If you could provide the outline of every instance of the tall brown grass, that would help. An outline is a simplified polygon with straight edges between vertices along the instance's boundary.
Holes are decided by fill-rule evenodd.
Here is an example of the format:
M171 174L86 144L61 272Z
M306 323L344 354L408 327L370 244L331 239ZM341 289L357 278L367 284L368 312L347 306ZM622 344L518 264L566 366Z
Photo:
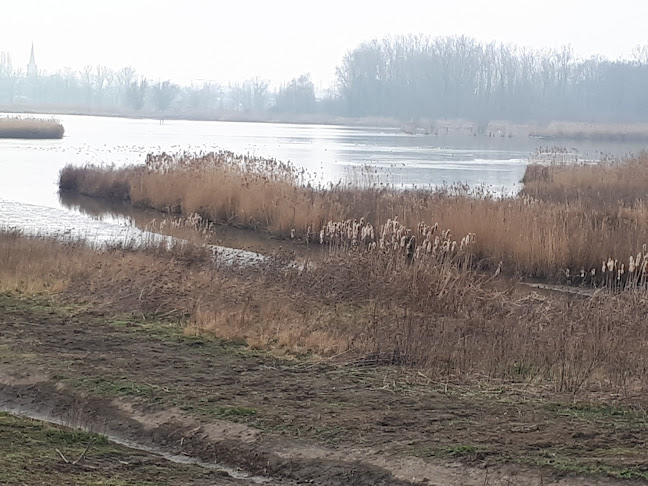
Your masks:
M525 176L523 193L519 197L501 198L486 194L469 194L459 186L438 191L391 189L370 180L368 184L316 186L308 185L308 175L276 160L237 156L228 152L196 155L149 155L145 165L117 169L92 166L64 168L60 175L59 188L94 196L128 200L134 205L182 215L197 214L205 220L260 229L279 237L298 239L312 244L320 242L320 233L336 220L351 224L362 221L377 228L394 219L408 228L417 228L420 222L435 222L455 235L476 234L476 241L471 247L475 262L483 269L499 268L506 273L557 280L576 280L580 283L601 282L596 269L609 260L627 261L630 255L636 255L648 240L648 209L643 202L648 161L645 156L618 165L529 167ZM378 244L381 236L376 235L373 240Z
M28 117L6 117L0 119L0 138L29 139L59 139L63 138L64 132L64 128L60 121L53 119L40 119Z
M587 123L585 122L551 122L546 126L530 128L529 136L534 137L564 139L588 139L612 141L644 141L648 140L648 124L643 123L623 124Z
M461 382L483 381L518 382L533 386L550 386L562 392L611 391L629 396L644 390L648 382L648 330L644 320L648 307L643 294L598 295L587 299L562 295L543 296L522 291L490 277L481 276L463 266L461 252L452 257L428 256L410 261L402 250L341 252L312 268L293 268L278 260L263 267L213 266L210 254L191 247L129 249L116 247L97 252L81 244L62 243L51 239L31 238L15 233L0 233L0 289L57 293L62 298L117 314L128 312L162 319L177 318L186 323L186 332L211 334L228 339L244 339L251 347L291 353L312 354L326 359L408 366L423 370L431 380Z
M564 203L582 203L590 208L611 213L621 208L636 208L642 206L648 199L648 153L643 153L635 157L620 161L604 161L594 164L589 163L536 165L532 164L527 167L523 180L524 185L523 194L545 201Z

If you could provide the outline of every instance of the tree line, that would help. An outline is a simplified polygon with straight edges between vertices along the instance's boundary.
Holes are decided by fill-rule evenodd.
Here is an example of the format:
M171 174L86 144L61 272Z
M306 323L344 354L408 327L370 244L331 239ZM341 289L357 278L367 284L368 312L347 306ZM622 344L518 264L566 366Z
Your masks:
M476 121L500 120L527 121L571 120L576 121L648 121L648 47L635 47L634 59L613 61L600 57L581 59L575 57L571 48L536 50L492 43L484 44L467 37L446 37L404 36L373 41L361 45L346 55L337 71L338 95L347 114L355 116L391 116L399 118L461 118Z
M168 113L208 116L231 112L258 114L271 112L299 114L325 113L330 115L356 117L390 117L402 120L435 119L465 119L484 124L491 120L526 121L546 121L555 120L625 122L648 121L648 46L636 47L633 60L610 60L599 56L586 59L577 58L571 48L537 50L508 45L480 42L468 37L436 37L411 35L379 39L364 43L346 54L337 69L335 87L317 98L311 77L306 73L272 90L269 81L257 78L225 85L210 82L181 86L169 81L151 81L130 67L115 71L102 66L87 66L80 71L66 70L51 74L43 73L31 78L12 66L11 59L6 53L0 53L0 108L29 105L75 109Z
M138 73L131 66L115 71L102 66L86 66L80 71L66 69L53 74L41 73L35 77L29 77L22 70L13 68L10 56L6 53L0 53L0 108L29 107L40 107L95 111L140 112L166 114L170 113L203 116L226 112L263 113L269 111L288 113L311 113L317 111L317 104L314 85L309 75L302 75L273 91L269 89L270 81L257 78L225 85L211 82L182 86L167 80L154 82Z

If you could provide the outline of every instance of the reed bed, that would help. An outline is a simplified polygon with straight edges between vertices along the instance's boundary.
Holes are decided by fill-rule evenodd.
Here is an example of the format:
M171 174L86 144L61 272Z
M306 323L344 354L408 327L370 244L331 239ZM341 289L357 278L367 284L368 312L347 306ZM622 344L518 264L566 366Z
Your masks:
M97 252L84 245L22 235L15 232L0 232L0 290L46 292L77 303L89 303L94 309L117 314L132 313L158 319L182 319L189 334L210 334L226 339L245 340L250 347L271 350L276 353L304 354L346 362L397 365L418 368L434 381L517 383L546 387L567 393L612 392L632 396L643 391L648 383L648 328L644 325L648 302L640 293L600 294L588 299L557 295L547 297L514 289L498 276L485 277L464 266L470 244L449 238L446 230L423 228L446 236L446 252L428 253L415 260L408 259L407 247L337 253L315 267L295 268L278 259L260 267L223 265L214 267L210 253L185 247L111 248ZM393 223L385 232L402 229Z
M612 213L622 208L639 208L648 200L648 153L643 153L635 157L627 159L622 162L611 160L604 160L598 163L584 163L532 164L527 167L523 180L524 185L523 194L544 201L564 203L581 203L594 210Z
M149 155L143 165L123 168L90 166L82 167L67 166L60 172L60 189L98 197L127 201L136 206L187 216L197 214L202 220L262 230L281 238L292 238L311 245L330 242L319 237L334 221L350 225L362 222L375 228L394 220L415 231L421 222L435 222L455 235L475 235L472 247L474 264L485 270L499 269L507 274L600 286L607 281L598 270L610 259L629 263L629 255L636 256L648 240L648 209L644 203L647 156L641 156L622 163L604 163L596 166L559 164L547 166L530 165L524 179L524 190L518 197L502 198L483 193L470 193L460 186L435 190L398 190L378 184L367 172L364 182L323 186L309 184L309 175L277 160L234 155L228 151L208 154ZM380 245L380 236L375 234L371 242Z
M621 124L592 123L580 122L551 122L547 126L531 128L528 136L552 139L587 139L611 141L644 141L648 140L648 124L643 123Z
M28 117L5 117L0 119L0 138L23 139L59 139L63 138L65 130L61 122L53 118L49 119L40 119Z

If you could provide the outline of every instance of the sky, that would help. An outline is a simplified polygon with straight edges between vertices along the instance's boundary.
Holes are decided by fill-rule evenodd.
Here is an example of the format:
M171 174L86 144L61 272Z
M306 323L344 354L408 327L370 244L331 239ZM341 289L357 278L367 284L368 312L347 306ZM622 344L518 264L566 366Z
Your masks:
M597 54L613 59L630 58L634 46L648 43L645 27L648 5L645 0L444 0L326 0L184 0L180 1L150 0L112 0L99 2L83 0L0 0L0 51L10 52L15 67L25 69L33 41L39 69L53 72L66 67L78 70L87 65L102 65L117 69L128 65L153 80L171 80L185 84L210 80L223 83L257 77L271 80L274 86L305 73L310 73L317 87L324 89L334 81L335 70L345 53L365 41L389 35L424 34L433 36L466 35L481 40L539 48L571 45L577 57L587 57Z

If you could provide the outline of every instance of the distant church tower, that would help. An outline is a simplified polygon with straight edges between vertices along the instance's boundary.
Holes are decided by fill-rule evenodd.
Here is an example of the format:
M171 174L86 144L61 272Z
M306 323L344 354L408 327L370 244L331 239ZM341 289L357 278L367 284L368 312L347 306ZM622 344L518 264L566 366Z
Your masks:
M32 42L31 50L31 54L29 63L27 66L27 76L30 77L37 77L38 75L38 69L35 61L34 48L33 44Z

